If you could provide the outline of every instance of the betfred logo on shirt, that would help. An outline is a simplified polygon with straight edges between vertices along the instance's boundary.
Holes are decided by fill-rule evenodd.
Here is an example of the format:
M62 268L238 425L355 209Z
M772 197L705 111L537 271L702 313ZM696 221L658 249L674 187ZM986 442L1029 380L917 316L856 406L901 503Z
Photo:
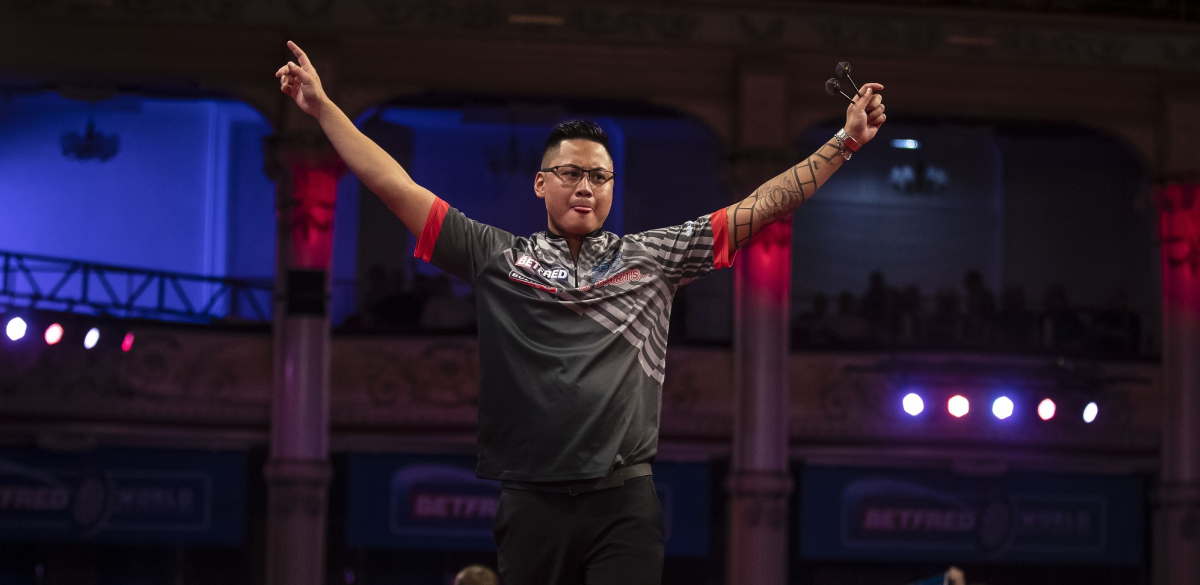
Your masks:
M529 255L522 255L517 260L515 266L532 269L545 278L553 280L565 280L568 274L566 269L560 268L543 268L539 262L533 257Z

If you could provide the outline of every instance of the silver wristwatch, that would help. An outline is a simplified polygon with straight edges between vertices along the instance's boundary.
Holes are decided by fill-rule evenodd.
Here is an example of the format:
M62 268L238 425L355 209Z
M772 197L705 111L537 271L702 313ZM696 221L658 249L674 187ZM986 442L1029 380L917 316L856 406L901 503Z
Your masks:
M847 161L851 159L853 152L848 152L845 144L847 139L851 139L850 137L844 128L840 128L834 136L834 139L837 143L839 152L844 160Z

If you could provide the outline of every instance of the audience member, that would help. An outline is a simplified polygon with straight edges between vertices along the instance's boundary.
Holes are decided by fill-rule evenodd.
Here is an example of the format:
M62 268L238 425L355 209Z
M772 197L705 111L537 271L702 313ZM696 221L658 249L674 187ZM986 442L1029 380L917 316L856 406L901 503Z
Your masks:
M453 581L453 585L499 585L499 579L497 573L492 569L484 565L476 564L467 566L458 572Z
M1096 313L1093 320L1093 349L1099 353L1108 355L1125 354L1136 354L1140 346L1140 320L1136 312L1129 308L1127 292L1123 289L1117 289L1109 298L1104 308Z
M427 331L465 331L473 329L475 325L475 313L473 304L467 300L453 295L451 276L441 274L430 280L429 293L423 305L420 320L421 329Z
M965 301L965 313L963 321L963 341L974 346L987 345L991 341L993 324L996 314L994 295L987 289L980 272L976 270L970 270L964 275Z
M867 291L863 295L860 314L866 319L871 339L880 342L887 342L891 336L892 306L893 296L888 289L884 275L877 270L870 273Z
M816 293L812 297L810 310L797 316L792 323L792 346L797 347L820 347L830 344L830 317L828 313L828 297L823 293Z
M958 293L952 289L943 289L936 294L935 301L935 308L928 321L928 341L933 345L941 347L954 347L962 338L963 324L959 306L960 300Z
M996 341L1002 348L1016 350L1028 350L1037 347L1038 333L1037 329L1038 319L1034 312L1027 309L1027 300L1024 288L1020 286L1011 286L1006 289L1002 297L1001 309L996 318Z
M870 333L868 321L855 311L855 302L854 295L846 290L839 295L837 304L838 312L829 322L829 329L830 342L835 345L844 347L862 343L868 340Z
M1047 287L1044 299L1042 321L1042 347L1053 351L1076 352L1081 349L1085 332L1085 326L1075 311L1070 308L1064 286L1060 284L1052 284Z
M895 339L899 344L909 346L914 345L926 337L926 319L924 311L921 290L915 284L911 284L897 295L895 306L896 318L896 328Z

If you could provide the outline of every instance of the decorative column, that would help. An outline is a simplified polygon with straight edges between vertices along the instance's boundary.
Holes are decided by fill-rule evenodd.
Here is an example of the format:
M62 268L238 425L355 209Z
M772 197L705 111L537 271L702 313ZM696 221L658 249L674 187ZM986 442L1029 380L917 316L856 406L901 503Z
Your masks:
M273 388L269 458L264 471L268 487L266 562L266 585L321 585L324 581L325 543L328 489L331 473L328 457L330 366L329 273L332 255L333 221L337 182L345 167L322 135L313 133L268 138L268 151L277 183L277 271L274 321Z
M1162 238L1163 372L1164 409L1161 481L1156 498L1155 529L1153 550L1155 565L1155 582L1162 584L1200 584L1200 200L1200 179L1181 183L1169 183L1158 189L1160 231Z
M739 252L735 267L735 390L732 468L730 480L729 583L736 585L785 585L788 574L788 499L792 489L788 452L788 327L789 315L791 224L790 217L768 227ZM785 156L787 119L785 70L780 66L760 68L745 67L739 77L739 150L732 167L737 199L745 196L762 183L796 163Z

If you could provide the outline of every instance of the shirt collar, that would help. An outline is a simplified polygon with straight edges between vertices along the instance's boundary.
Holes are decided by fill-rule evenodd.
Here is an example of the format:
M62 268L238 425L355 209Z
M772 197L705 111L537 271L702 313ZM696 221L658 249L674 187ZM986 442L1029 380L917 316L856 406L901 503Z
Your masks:
M565 237L554 233L548 230L543 232L548 239L555 240L565 240ZM600 237L603 233L603 228L601 227L585 235L584 238L596 238Z

